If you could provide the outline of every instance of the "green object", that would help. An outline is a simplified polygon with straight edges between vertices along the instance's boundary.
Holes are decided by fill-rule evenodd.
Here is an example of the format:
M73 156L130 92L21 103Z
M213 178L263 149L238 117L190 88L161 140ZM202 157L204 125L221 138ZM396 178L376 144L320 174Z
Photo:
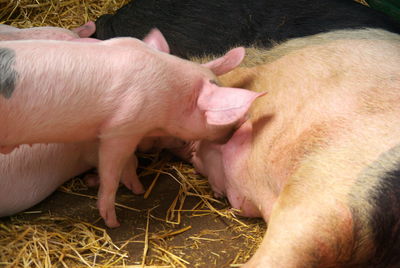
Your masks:
M381 11L392 17L398 21L399 23L400 21L400 0L366 0L370 7Z

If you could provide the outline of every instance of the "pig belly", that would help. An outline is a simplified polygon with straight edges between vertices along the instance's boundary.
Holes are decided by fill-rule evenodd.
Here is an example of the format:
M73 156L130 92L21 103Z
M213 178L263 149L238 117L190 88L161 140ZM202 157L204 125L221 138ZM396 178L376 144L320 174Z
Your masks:
M11 154L5 155L0 155L0 216L7 216L28 209L41 201L52 193L60 186L69 179L82 173L95 166L89 163L94 160L87 161L86 156L83 155L83 151L87 149L86 145L78 144L36 144L31 147L27 145L23 145L16 149Z

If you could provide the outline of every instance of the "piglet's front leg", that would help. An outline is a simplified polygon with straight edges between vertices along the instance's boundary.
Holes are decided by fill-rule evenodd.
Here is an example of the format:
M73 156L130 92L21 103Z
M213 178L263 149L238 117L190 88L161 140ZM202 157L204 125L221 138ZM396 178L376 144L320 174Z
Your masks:
M126 138L109 138L101 140L99 151L99 165L100 185L98 195L98 206L99 212L108 227L113 228L120 226L116 216L115 205L115 198L121 177L123 177L123 181L128 187L134 191L139 190L143 190L143 187L138 179L135 170L136 165L132 158L134 152L140 139L141 138L124 137ZM133 163L133 167L129 165Z

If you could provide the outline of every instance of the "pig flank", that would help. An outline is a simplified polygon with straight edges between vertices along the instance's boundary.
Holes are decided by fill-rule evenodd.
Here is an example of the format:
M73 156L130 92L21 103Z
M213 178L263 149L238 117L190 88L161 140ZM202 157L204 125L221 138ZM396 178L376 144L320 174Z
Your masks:
M201 173L209 176L210 183L218 194L225 193L235 208L242 209L244 215L255 216L261 214L268 223L267 232L258 250L244 267L380 267L397 267L399 263L400 185L399 180L400 110L400 35L374 29L339 31L296 39L283 43L270 50L247 50L261 56L255 64L251 59L244 62L250 67L240 67L220 77L221 84L248 88L257 91L268 90L268 97L258 99L251 109L248 123L243 124L226 144L217 146L204 141L192 147L195 151L192 160Z
M10 98L15 88L16 82L16 80L18 76L17 72L14 70L15 58L15 53L12 49L4 48L0 48L0 71L1 75L0 80L0 94L4 97L8 99Z
M67 180L97 166L98 162L97 157L98 151L98 147L97 143L88 142L90 143L46 144L39 144L31 146L23 145L9 154L4 155L0 155L0 216L8 216L33 206L48 196ZM74 32L62 28L50 27L40 27L24 29L20 29L6 25L0 25L0 41L20 39L49 39L72 40L78 37ZM79 28L79 36L88 37L93 30L93 24L89 23ZM81 36L82 32L87 35ZM9 150L15 149L10 146Z

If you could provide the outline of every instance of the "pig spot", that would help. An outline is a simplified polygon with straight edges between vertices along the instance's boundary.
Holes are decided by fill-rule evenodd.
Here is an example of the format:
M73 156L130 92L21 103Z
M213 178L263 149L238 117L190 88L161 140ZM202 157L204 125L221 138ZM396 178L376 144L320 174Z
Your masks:
M375 188L373 193L370 197L370 202L374 204L374 208L371 214L371 222L374 239L374 243L377 250L375 259L377 259L375 262L380 264L387 263L387 267L395 264L400 265L400 180L400 166L395 170L389 171L380 179L380 183Z
M368 175L359 177L356 182L357 186L351 194L353 201L352 210L358 227L359 239L357 239L363 243L356 248L370 248L374 250L374 253L369 261L369 267L400 267L400 145L381 155L374 163L367 168Z
M15 54L14 50L7 48L0 48L0 75L1 73L0 80L0 94L4 96L4 97L8 99L12 97L11 96L15 88L16 80L18 76L18 73L14 70L13 66L15 63Z

